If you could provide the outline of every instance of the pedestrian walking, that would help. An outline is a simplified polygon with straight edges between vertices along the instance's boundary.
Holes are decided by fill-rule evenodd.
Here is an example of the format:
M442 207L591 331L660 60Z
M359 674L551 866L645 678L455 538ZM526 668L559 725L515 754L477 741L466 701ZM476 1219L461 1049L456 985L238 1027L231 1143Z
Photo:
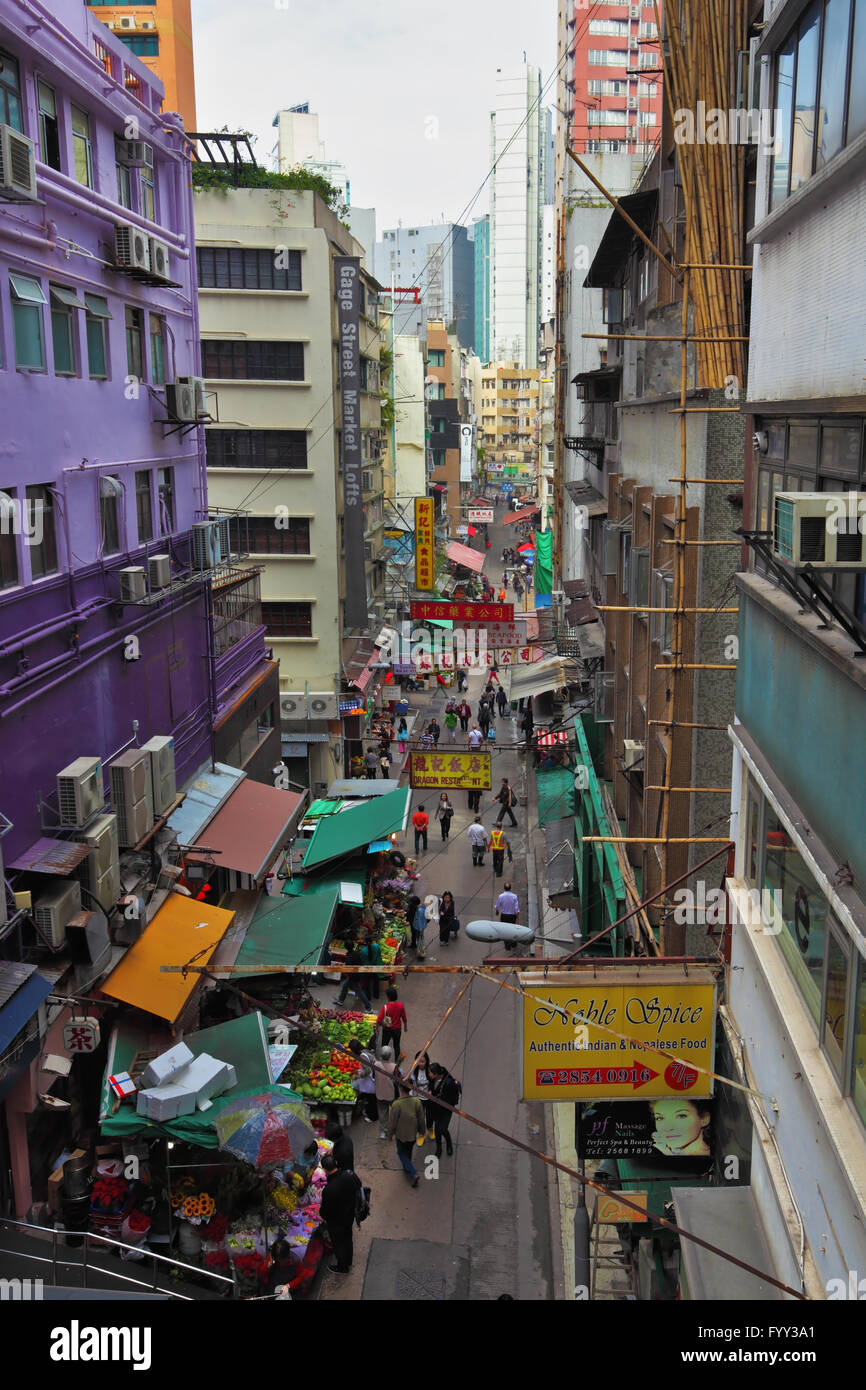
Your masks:
M391 757L390 752L386 749L380 754L379 762L382 779L388 779L391 775Z
M515 594L518 598L522 597L524 591L522 582L517 571L515 570L512 581L512 586Z
M507 813L510 818L511 826L517 826L517 822L512 809L517 802L517 798L507 779L502 778L500 789L495 799L500 803L500 810L497 820L497 824L501 825Z
M468 827L467 836L472 846L473 866L484 866L484 854L488 846L489 840L488 833L483 825L480 815L476 815L474 822Z
M506 881L503 885L503 890L498 897L495 907L496 916L503 922L516 923L519 915L519 901L517 896L512 890L510 881ZM516 948L516 942L505 942L505 949L509 951Z
M441 735L441 727L435 717L428 725L428 733L433 737L434 746L438 747L439 740Z
M416 909L412 924L412 945L416 950L419 959L423 959L425 955L424 946L424 935L428 921L426 906L420 902Z
M481 746L484 740L484 736L477 722L476 722L468 734L467 743L470 750L475 751Z
M431 1139L435 1137L431 1096L430 1056L425 1052L420 1056L408 1075L407 1080L413 1088L423 1105L427 1131Z
M398 748L401 759L405 758L408 746L408 737L409 739L407 724L405 717L401 717L398 728L397 738L398 740Z
M436 674L437 692L438 694L438 689L447 689L448 682L444 674L441 671Z
M320 1215L327 1227L335 1262L328 1267L332 1272L346 1275L350 1272L353 1259L353 1226L357 1193L362 1185L355 1172L339 1168L332 1154L326 1154L322 1160L322 1168L328 1174L322 1195Z
M395 1139L399 1160L413 1187L418 1187L419 1176L412 1162L413 1149L417 1139L423 1141L426 1136L426 1120L422 1103L418 1098L410 1094L410 1087L404 1082L400 1082L400 1097L391 1105L387 1126L387 1137L389 1142Z
M460 1085L441 1064L435 1062L430 1064L431 1084L431 1093L433 1104L434 1135L436 1144L436 1156L441 1159L443 1138L449 1158L453 1153L453 1145L449 1130L453 1112L436 1103L440 1100L451 1106L458 1106L461 1094Z
M490 710L485 698L479 703L478 722L478 727L484 738L486 739L490 725Z
M464 691L468 688L468 676L466 671L462 668L458 668L455 673L458 693Z
M386 1126L390 1108L397 1095L397 1084L395 1078L397 1067L393 1057L393 1050L390 1044L382 1046L380 1060L375 1075L377 1107L380 1126L379 1139L386 1139Z
M337 1004L343 1005L349 991L353 991L367 1013L371 1011L371 1004L364 987L364 976L356 974L348 973L342 976L342 986L337 998ZM353 949L348 952L346 959L346 966L359 966L365 963L359 950Z
M452 743L456 742L456 734L458 722L458 716L454 707L444 715L444 722L449 734L449 739Z
M452 935L456 935L459 928L459 923L457 923L455 906L453 896L450 891L446 891L441 897L439 907L439 939L441 945L449 944Z
M498 666L495 662L490 668L488 674L488 685L492 685L494 683L501 686L501 681L498 672Z
M325 1136L333 1145L331 1152L338 1168L350 1171L354 1169L354 1145L350 1134L346 1127L342 1126L337 1119L328 1121L325 1132Z
M366 774L367 779L375 779L378 767L378 756L375 749L370 747L367 752L365 760Z
M423 849L426 853L428 846L428 833L429 817L425 811L423 804L419 804L412 818L415 836L414 841L416 857L423 843Z
M498 598L499 603L504 603L506 600L506 588L504 582L499 591Z
M508 699L502 686L500 686L496 693L496 699L498 708L499 718L505 718L508 707Z
M386 1003L377 1015L377 1028L381 1030L381 1040L383 1051L385 1046L393 1047L394 1062L399 1062L401 1051L401 1037L407 1026L407 1017L405 1007L399 999L396 987L390 986L386 992Z
M501 826L497 825L490 832L490 844L492 855L494 877L501 877L504 870L504 858L507 850L509 863L513 863L513 856L510 845Z
M441 836L443 843L449 839L451 821L454 813L454 809L447 792L442 792L435 811L435 818L440 822Z
M371 1051L364 1049L357 1038L352 1038L348 1044L349 1050L362 1065L361 1070L352 1081L353 1088L364 1105L363 1117L366 1122L374 1122L378 1116L375 1088L375 1057Z
M468 729L469 721L471 717L471 708L464 698L457 707L457 712L460 723L461 731L465 733Z
M506 548L502 550L501 560L504 566L508 561L508 549Z

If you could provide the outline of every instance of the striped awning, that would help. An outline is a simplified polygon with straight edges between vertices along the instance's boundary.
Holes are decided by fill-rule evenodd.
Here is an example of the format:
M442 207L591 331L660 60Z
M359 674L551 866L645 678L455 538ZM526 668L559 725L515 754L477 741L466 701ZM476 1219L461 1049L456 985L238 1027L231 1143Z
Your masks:
M568 733L564 730L539 733L537 741L539 747L544 747L556 745L568 745Z

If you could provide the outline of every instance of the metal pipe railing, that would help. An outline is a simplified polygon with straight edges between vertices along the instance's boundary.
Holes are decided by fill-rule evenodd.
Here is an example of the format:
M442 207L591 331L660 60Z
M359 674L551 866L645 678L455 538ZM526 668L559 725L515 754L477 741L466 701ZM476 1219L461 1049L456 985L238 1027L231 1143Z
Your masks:
M231 1278L149 1250L145 1255L153 1264L153 1281L150 1286L144 1281L97 1265L98 1272L112 1279L134 1284L142 1288L151 1287L154 1292L162 1292L173 1298L190 1301L189 1297L167 1288L161 1289L158 1283L159 1264L175 1269L187 1270L191 1273L228 1286L235 1291L235 1281ZM0 1255L5 1255L18 1259L27 1259L52 1265L52 1285L57 1285L57 1228L34 1225L9 1218L0 1218L0 1230L13 1227L30 1234L39 1233L51 1236L52 1248L50 1257L0 1247ZM87 1231L83 1232L63 1232L68 1235L80 1236L84 1241L82 1265L82 1287L88 1289L88 1253L91 1240L122 1250L142 1249L138 1246L102 1235Z

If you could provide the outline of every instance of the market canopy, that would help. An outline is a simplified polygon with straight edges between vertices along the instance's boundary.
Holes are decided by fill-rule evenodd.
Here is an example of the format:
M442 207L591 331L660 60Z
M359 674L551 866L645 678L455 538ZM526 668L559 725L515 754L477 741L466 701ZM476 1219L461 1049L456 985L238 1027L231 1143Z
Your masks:
M207 965L233 920L234 913L176 893L171 893L165 903L102 985L103 993L173 1024L177 1019L202 977L196 973L187 974L163 972L162 966L187 964L194 956L197 964Z
M35 964L3 961L0 965L0 1055L24 1029L54 986L37 973Z
M570 482L563 484L572 502L577 506L585 508L589 517L607 515L608 505L604 497L588 484L585 480Z
M287 880L283 887L282 896L311 898L319 894L325 894L333 890L337 893L339 902L354 905L363 902L368 870L366 862L356 860L356 867L343 865L337 873L308 877L301 875Z
M451 542L448 546L446 554L449 560L479 574L483 568L484 558L483 553L456 542Z
M407 786L370 802L359 802L356 807L347 809L339 815L326 817L320 821L310 841L302 862L304 873L319 865L350 854L393 833L402 833L406 829L411 792Z
M188 862L203 863L244 873L256 880L263 878L290 836L299 819L306 793L295 793L247 779L242 782L204 830L198 840L215 853L212 861L209 854L188 854Z
M529 698L564 687L575 678L573 664L557 657L537 662L527 666L511 667L509 672L511 680L508 694L511 701Z
M508 525L526 520L539 513L540 509L537 505L531 505L516 511L506 513L503 519L503 524Z
M250 926L236 961L239 974L247 967L253 974L266 973L253 967L270 966L318 965L337 907L339 893L332 887L329 891L311 896L308 900L296 897L264 898Z

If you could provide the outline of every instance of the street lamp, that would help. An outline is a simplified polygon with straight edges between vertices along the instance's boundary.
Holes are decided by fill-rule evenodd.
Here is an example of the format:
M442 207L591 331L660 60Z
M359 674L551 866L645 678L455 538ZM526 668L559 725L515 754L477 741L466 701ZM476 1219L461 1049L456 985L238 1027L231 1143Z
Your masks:
M465 927L465 934L469 939L487 944L502 942L508 944L519 944L528 945L534 942L535 933L532 928L518 924L485 919L471 922Z

